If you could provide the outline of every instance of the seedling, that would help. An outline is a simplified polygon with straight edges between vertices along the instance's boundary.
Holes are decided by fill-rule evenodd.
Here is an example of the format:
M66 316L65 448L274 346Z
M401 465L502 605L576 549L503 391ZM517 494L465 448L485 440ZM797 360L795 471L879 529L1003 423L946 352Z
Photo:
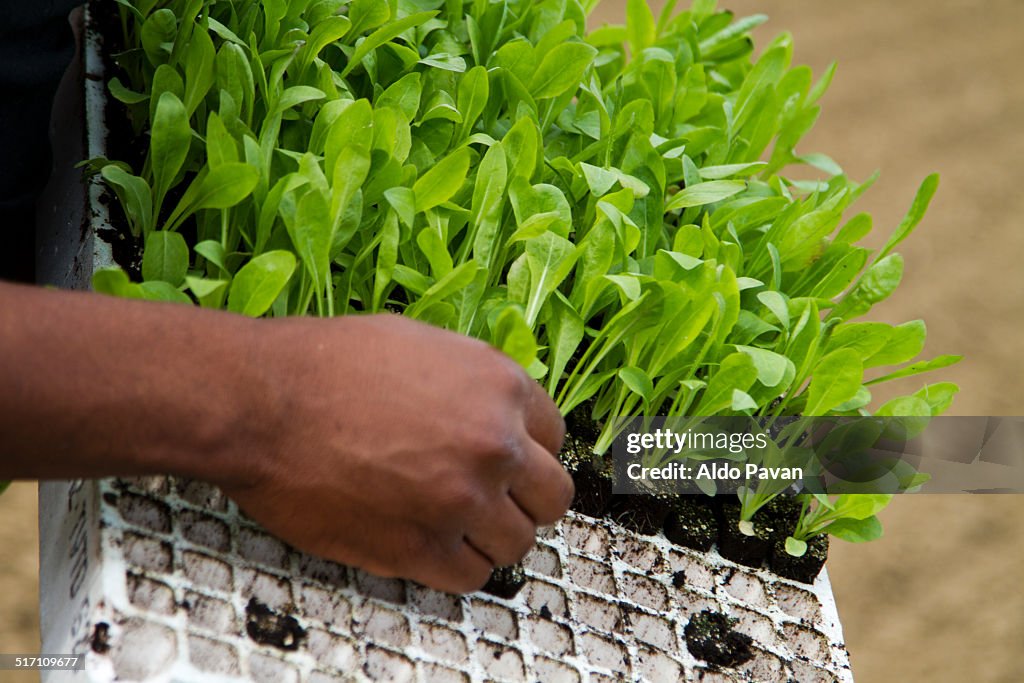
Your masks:
M249 316L338 315L392 311L491 342L517 360L546 388L565 416L581 410L601 428L592 450L603 455L615 438L615 415L867 415L875 384L951 366L955 355L918 361L926 333L921 320L897 326L857 321L898 286L905 264L894 250L920 222L939 182L926 177L903 222L879 251L859 245L873 227L869 215L847 213L877 177L855 182L828 156L796 150L816 119L834 67L815 82L807 66L792 66L792 38L783 33L753 59L749 32L767 18L738 19L703 0L678 13L672 1L656 18L645 1L630 1L625 25L585 31L585 19L597 2L282 0L221 3L120 1L124 43L110 90L148 145L143 158L92 162L119 197L127 228L143 249L142 270L134 280L118 269L97 272L94 287L110 294L226 308ZM878 414L935 414L947 408L957 388L944 382L879 407ZM756 489L741 493L746 521L779 491ZM794 180L786 174L795 165L818 169L818 180ZM839 527L814 517L792 537Z
M827 533L850 542L865 542L877 539L882 535L882 527L876 516L891 500L892 495L847 494L834 497L819 495L802 495L801 514L795 530L785 541L786 552L800 558L807 550L807 541L816 536Z

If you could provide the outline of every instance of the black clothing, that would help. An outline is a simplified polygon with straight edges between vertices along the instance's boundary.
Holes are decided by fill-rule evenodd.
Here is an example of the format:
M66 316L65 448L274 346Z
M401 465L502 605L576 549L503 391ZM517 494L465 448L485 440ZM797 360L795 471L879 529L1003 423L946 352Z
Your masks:
M0 0L0 278L32 281L34 277L35 201L50 172L51 160L48 136L51 105L59 82L74 53L75 39L67 16L82 0Z

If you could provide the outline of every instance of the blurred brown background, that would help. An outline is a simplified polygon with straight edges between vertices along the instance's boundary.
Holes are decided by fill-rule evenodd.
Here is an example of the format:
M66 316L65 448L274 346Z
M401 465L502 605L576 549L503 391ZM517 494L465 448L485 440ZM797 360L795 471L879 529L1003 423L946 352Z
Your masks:
M800 150L827 152L858 180L881 168L883 177L858 206L873 213L878 232L884 234L899 222L922 178L933 170L942 173L942 186L922 227L900 250L908 262L903 287L873 316L893 323L923 317L929 325L928 354L961 353L968 357L960 366L940 373L963 387L952 413L964 415L1024 415L1024 362L1018 356L1024 324L1024 230L1019 221L1024 212L1024 79L1019 72L1024 6L1019 0L914 0L843 3L814 0L735 0L719 3L741 15L766 12L772 20L756 32L759 46L784 29L794 33L796 62L810 64L818 74L833 60L840 62L837 77L824 102L823 116ZM905 496L883 513L887 536L875 543L855 546L836 541L828 564L858 682L1017 682L1024 680L1024 587L1024 496ZM19 483L0 499L0 652L36 651L37 547L34 486ZM606 0L595 14L595 24L623 20L625 1ZM4 681L36 681L4 672Z

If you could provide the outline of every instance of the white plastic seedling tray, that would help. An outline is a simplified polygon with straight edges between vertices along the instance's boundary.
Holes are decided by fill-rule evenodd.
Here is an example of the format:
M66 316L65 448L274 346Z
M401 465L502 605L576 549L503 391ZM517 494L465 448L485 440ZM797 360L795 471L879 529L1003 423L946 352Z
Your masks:
M809 587L728 562L713 552L705 554L679 548L661 537L642 537L616 524L572 513L542 533L525 562L527 586L509 601L485 594L450 596L404 581L383 579L294 551L239 514L233 503L207 484L160 477L69 485L51 484L44 488L44 512L54 520L53 507L69 510L66 538L44 530L45 549L83 548L44 580L44 593L64 593L57 614L44 615L45 651L88 652L85 680L326 682L348 680L403 681L850 681L848 661L826 573ZM737 618L735 630L753 638L755 657L736 669L713 670L688 652L683 630L691 616L708 608ZM46 680L72 680L68 674L53 672Z
M481 593L455 597L407 582L382 578L296 552L245 518L220 492L203 483L163 478L43 483L40 488L43 653L86 653L85 672L44 672L43 681L110 681L326 683L330 681L727 681L853 681L827 573L809 587L728 562L714 552L704 554L676 547L662 537L642 537L612 522L571 514L543 532L525 561L527 584L512 601ZM683 630L692 616L707 608L736 618L735 630L752 637L755 657L737 668L715 670L688 652ZM78 261L62 263L67 283L86 284L93 268L111 263L110 249L95 233L108 224L100 184L88 186L87 229L77 248L53 253L78 254ZM104 153L104 81L96 36L86 36L87 154Z

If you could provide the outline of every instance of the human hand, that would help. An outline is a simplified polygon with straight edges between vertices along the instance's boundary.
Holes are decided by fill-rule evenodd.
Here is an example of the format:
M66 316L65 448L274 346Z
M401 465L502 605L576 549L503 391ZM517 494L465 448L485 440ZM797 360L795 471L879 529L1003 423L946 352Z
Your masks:
M381 575L407 577L440 590L466 593L484 585L493 567L516 563L534 544L537 526L552 523L564 514L573 496L573 482L556 459L564 436L564 422L548 394L506 355L481 342L391 314L326 320L295 318L253 322L252 364L260 379L252 394L251 430L225 445L230 460L248 464L250 477L219 483L247 514L298 548Z

